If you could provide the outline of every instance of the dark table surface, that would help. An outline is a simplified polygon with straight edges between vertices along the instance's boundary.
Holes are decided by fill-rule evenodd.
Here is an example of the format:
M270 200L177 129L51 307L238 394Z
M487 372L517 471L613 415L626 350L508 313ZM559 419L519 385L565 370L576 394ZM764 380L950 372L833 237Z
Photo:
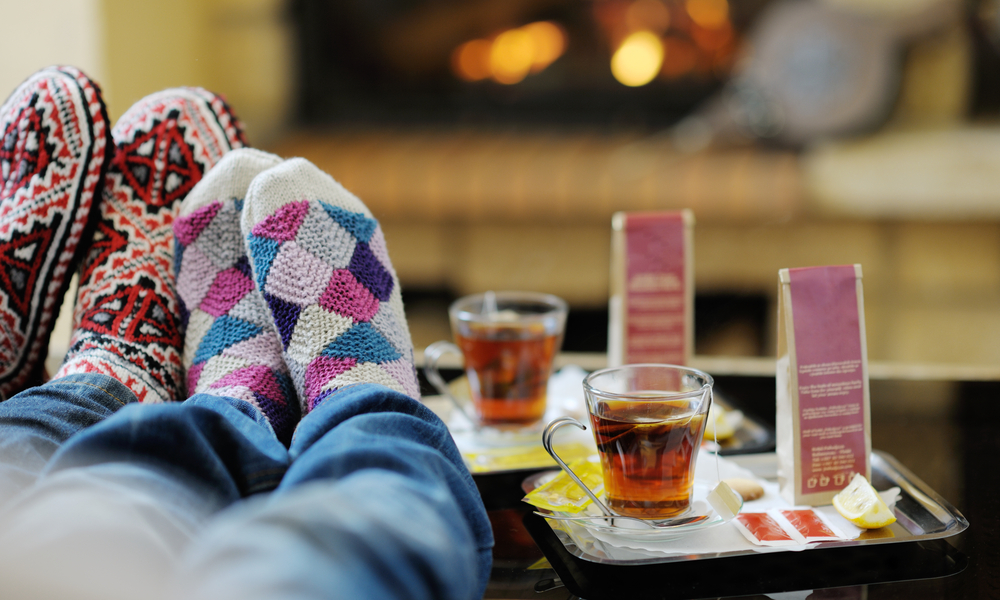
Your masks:
M800 592L783 598L891 599L1000 598L1000 477L996 463L1000 454L1000 382L912 381L872 381L872 448L888 453L961 512L970 524L967 531L943 540L878 545L859 548L841 548L670 563L637 569L631 565L573 571L561 566L562 574L576 579L567 585L552 568L528 569L547 554L553 563L564 564L543 520L530 514L529 507L521 502L520 475L488 475L476 477L492 522L497 543L494 553L494 570L485 598L557 599L644 598L767 598L769 594ZM716 377L717 387L726 391L730 400L756 420L774 426L774 378L759 377Z

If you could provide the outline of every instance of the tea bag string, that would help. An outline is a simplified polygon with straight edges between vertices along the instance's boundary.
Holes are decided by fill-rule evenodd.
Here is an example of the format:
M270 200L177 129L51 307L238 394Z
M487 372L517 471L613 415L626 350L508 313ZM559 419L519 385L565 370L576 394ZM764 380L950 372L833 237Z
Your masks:
M721 469L719 460L720 448L717 437L717 428L713 425L712 430L714 447L712 453L714 453L717 478L717 481L721 481ZM714 404L714 394L712 388L709 386L705 393L708 395L709 403L709 407L705 417L706 419L710 418L712 405ZM694 419L695 415L693 413L686 423L690 423Z
M487 315L491 316L498 312L498 309L495 291L490 290L485 292L483 302L481 313Z
M721 470L719 461L720 447L717 438L717 427L715 427L713 422L713 437L715 462L717 475L717 481L721 481ZM709 408L706 414L706 418L709 418L711 409L714 402L714 395L711 387L710 386L707 392L709 396Z

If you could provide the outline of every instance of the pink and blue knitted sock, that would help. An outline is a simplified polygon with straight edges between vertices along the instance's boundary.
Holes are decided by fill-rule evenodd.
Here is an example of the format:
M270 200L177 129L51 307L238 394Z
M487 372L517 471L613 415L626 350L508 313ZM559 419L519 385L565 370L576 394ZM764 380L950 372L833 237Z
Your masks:
M183 359L190 395L201 393L238 398L253 404L264 414L280 440L287 444L300 417L300 406L282 355L282 344L270 321L268 307L253 280L240 229L240 217L247 189L257 174L280 163L280 157L250 149L231 151L196 185L184 202L174 228L176 246L175 261L182 325L186 325Z
M403 308L398 278L390 262L381 228L365 205L337 182L304 159L291 159L259 175L250 185L241 224L256 283L268 305L305 415L339 388L358 383L377 383L419 399L419 388L413 360L413 350Z

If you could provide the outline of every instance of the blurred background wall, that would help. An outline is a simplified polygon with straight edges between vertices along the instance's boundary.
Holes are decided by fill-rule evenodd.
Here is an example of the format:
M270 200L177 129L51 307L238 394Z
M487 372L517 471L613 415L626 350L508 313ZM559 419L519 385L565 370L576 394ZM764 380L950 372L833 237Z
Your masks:
M445 310L450 298L491 288L535 289L563 295L572 305L568 349L600 351L605 345L610 217L615 210L694 209L698 354L773 357L778 268L859 262L864 266L869 355L873 360L1000 366L1000 146L996 2L989 0L744 0L584 0L338 2L319 0L1 0L8 25L0 41L0 87L9 90L36 68L58 62L79 65L102 84L113 120L143 95L174 85L201 85L224 95L244 119L253 144L282 154L307 156L359 195L381 219L403 283L417 347L448 335ZM500 46L503 34L537 23L555 24L564 46L544 64L514 75L478 74L464 50ZM650 39L661 54L648 82L630 81L611 64L621 48Z
M145 95L172 86L195 85L218 91L237 109L257 143L273 138L287 125L294 88L295 67L287 5L281 0L40 0L29 2L1 1L8 26L0 41L4 60L0 62L0 87L10 91L34 70L55 63L74 64L101 83L112 121Z

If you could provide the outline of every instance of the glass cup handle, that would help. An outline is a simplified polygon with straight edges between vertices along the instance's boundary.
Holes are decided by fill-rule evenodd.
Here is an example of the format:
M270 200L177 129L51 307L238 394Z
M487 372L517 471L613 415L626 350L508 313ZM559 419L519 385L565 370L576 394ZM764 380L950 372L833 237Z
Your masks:
M579 486L583 489L590 498L600 509L605 516L610 517L618 516L609 509L583 482L556 453L554 449L552 439L555 432L564 425L573 425L585 431L587 427L572 417L564 416L551 421L546 427L542 435L542 444L547 453L555 460L566 474Z
M453 343L446 341L439 341L431 344L424 350L425 366L425 375L429 383L443 396L447 397L458 411L475 427L479 428L479 423L451 393L447 385L440 374L437 365L442 355L450 353L462 355L460 348Z

